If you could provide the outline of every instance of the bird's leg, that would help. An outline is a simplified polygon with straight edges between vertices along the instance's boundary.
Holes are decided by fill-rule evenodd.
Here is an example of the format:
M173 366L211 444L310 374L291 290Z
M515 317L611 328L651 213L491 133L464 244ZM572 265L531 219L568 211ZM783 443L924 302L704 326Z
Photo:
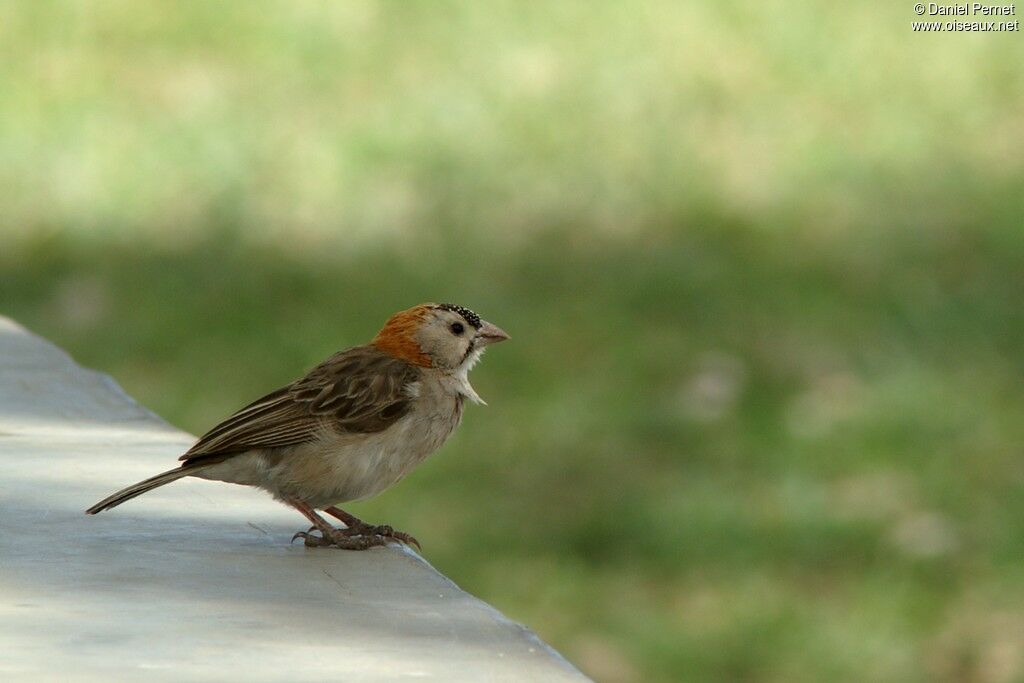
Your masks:
M368 537L378 536L399 541L408 545L414 545L421 550L419 542L410 534L394 530L390 525L371 525L348 513L335 506L323 508L323 511L343 522L353 535Z
M323 511L327 513L343 522L348 528L361 528L370 526L358 518L351 514L346 512L335 506L325 507Z
M374 546L385 545L388 539L380 535L367 535L363 536L354 534L348 529L343 530L335 528L322 518L309 506L298 501L289 501L290 504L311 521L313 525L308 532L297 532L292 539L303 538L306 547L314 547L333 546L344 549L357 550L364 550ZM315 530L320 531L319 537L310 533Z

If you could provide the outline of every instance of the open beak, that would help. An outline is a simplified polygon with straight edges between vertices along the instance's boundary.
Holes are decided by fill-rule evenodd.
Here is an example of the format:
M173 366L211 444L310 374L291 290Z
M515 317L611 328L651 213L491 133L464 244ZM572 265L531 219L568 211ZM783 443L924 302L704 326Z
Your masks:
M476 334L477 346L485 346L509 339L509 335L500 328L490 322L482 321L482 324Z

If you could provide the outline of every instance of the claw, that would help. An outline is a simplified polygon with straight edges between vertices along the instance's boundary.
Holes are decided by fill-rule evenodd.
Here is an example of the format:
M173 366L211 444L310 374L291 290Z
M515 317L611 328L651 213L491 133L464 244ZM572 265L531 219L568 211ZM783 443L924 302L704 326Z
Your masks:
M305 532L297 532L293 537L291 543L297 538L303 538L305 547L318 547L330 543L321 537Z
M407 545L413 545L420 551L422 551L422 547L416 538L411 535L404 532L393 532L390 536L402 542Z
M307 547L311 547L311 539L316 538L309 533L317 530L316 526L312 526L306 531L302 531L296 532L290 540L290 544L295 542L294 541L299 538L303 538Z

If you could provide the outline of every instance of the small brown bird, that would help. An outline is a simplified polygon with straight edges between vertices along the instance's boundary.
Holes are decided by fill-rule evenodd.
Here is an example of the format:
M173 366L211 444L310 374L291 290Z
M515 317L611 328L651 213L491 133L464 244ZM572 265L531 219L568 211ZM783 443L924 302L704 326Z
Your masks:
M465 400L483 403L468 381L468 374L488 345L508 339L508 335L470 310L457 305L427 303L392 315L370 344L338 352L310 371L307 375L251 403L207 432L180 458L182 465L118 491L85 511L94 515L186 475L257 487L301 512L314 526L295 535L308 545L361 550L394 540L420 545L412 536L385 526L370 525L336 506L371 497L399 481L430 454L437 450L460 423ZM332 526L316 512L321 510L345 523L344 529Z

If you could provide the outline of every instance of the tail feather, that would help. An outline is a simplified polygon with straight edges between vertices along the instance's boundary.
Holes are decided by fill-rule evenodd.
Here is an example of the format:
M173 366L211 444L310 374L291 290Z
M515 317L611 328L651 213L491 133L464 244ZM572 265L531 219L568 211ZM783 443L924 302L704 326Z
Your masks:
M161 486L194 473L203 467L184 465L159 474L122 489L102 500L86 510L86 514L94 514L117 506L135 497Z

